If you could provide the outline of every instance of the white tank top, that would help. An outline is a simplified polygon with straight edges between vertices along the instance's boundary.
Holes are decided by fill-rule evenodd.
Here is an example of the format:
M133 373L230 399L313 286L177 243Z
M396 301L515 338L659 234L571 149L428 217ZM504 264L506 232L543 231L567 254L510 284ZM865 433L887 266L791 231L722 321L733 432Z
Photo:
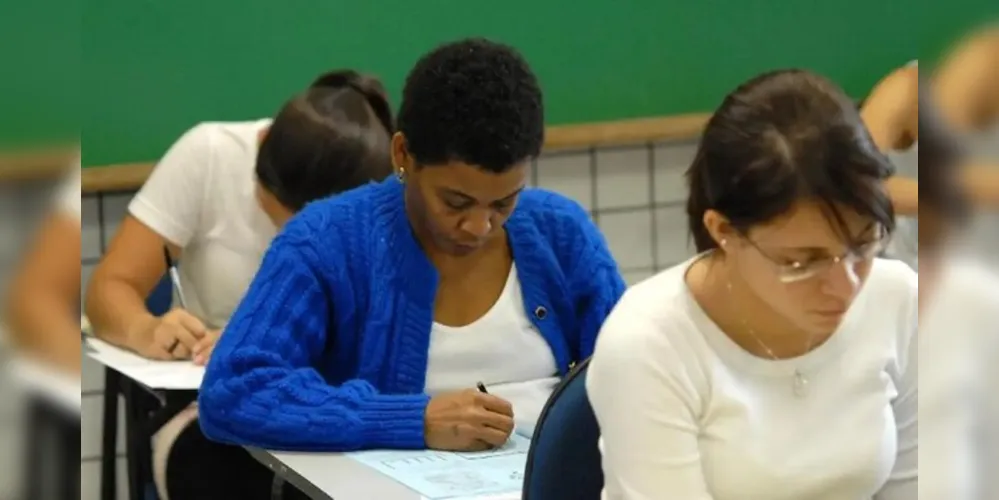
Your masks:
M475 388L478 382L482 382L491 394L504 398L512 404L518 433L528 435L532 432L541 410L559 379L556 361L549 345L530 320L525 308L516 266L512 264L506 284L497 301L482 317L470 324L460 327L453 327L434 322L431 333L425 391L429 394Z

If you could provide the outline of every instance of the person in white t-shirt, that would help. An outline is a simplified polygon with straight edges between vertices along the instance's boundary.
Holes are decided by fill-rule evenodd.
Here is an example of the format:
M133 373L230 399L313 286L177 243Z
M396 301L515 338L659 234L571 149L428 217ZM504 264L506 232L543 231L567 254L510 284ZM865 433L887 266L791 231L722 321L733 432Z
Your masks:
M290 99L273 119L242 122L205 122L189 130L166 153L128 207L128 212L92 277L86 296L86 313L98 337L152 359L190 359L199 364L206 363L214 345L258 269L264 253L281 226L308 203L387 177L392 171L389 143L395 125L383 86L377 79L343 69L320 76L308 89ZM199 431L196 407L191 406L158 432L154 445L154 475L161 498L259 498L270 490L270 475L240 448L211 443ZM166 273L165 247L176 261L186 308L180 308L177 291L173 310L157 318L146 309L145 298Z
M893 206L883 184L892 168L868 135L854 103L832 82L803 70L783 70L755 77L727 96L706 127L688 177L690 189L687 207L690 229L700 255L630 288L603 325L588 373L587 390L600 427L606 500L862 500L910 500L917 497L918 405L916 344L918 288L917 274L902 262L876 259L894 230Z
M96 270L87 290L86 311L97 336L153 359L191 359L203 363L208 352L199 350L210 346L245 292L269 243L283 223L308 203L390 175L389 140L393 127L390 109L380 82L351 71L337 71L319 78L309 89L288 101L274 119L243 122L204 122L189 130L170 148L128 207L128 213ZM177 262L187 310L177 309L157 318L145 310L145 298L166 272L164 245Z
M16 346L32 356L79 377L82 358L79 317L81 266L81 165L76 162L57 194L54 207L45 219L22 263L18 267L11 287L8 291L4 321Z

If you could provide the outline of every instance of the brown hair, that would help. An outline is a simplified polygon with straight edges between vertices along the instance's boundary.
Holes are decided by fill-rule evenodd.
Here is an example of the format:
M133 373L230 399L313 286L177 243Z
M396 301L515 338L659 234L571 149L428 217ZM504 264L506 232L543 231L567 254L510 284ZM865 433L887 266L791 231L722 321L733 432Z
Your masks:
M290 210L298 211L311 201L355 188L370 181L383 179L392 172L389 143L394 130L394 123L385 90L379 79L351 70L338 70L321 75L304 91L286 102L275 118L259 148L256 169L258 181Z
M856 104L829 80L804 70L790 69L762 74L742 84L726 97L709 121L701 139L695 159L686 174L689 185L687 208L689 230L699 253L718 247L703 222L704 213L711 208L725 215L736 230L743 232L785 213L801 198L819 199L843 235L847 236L839 208L845 206L869 217L890 232L894 230L894 210L882 182L894 172L890 162L876 147L862 122Z

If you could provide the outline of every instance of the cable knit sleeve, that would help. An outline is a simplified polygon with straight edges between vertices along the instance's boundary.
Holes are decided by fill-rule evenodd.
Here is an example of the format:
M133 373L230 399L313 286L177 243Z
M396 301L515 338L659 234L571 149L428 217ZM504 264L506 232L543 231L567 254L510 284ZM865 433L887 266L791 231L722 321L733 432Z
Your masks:
M591 356L595 346L597 335L606 319L624 293L626 286L602 233L585 210L575 201L560 197L559 207L561 251L563 261L568 260L567 273L569 289L574 294L579 325L579 331L576 348L580 360Z
M311 242L316 234L291 236L286 229L268 250L261 267L214 350L199 395L200 424L205 435L214 441L272 449L312 451L344 451L372 448L412 449L425 447L423 419L428 399L426 395L382 395L367 381L352 380L337 386L330 386L315 368L335 326L332 295L343 289L342 272L332 268L343 266L342 249L323 238L322 244Z

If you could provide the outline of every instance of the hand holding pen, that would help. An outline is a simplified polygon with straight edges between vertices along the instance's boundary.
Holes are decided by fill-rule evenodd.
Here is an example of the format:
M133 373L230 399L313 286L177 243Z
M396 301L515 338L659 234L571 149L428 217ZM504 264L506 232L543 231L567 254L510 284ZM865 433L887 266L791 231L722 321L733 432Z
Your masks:
M164 246L164 255L167 273L173 286L174 294L180 307L171 310L162 316L151 318L142 328L141 337L149 340L146 348L138 353L148 358L161 360L190 359L199 343L209 332L202 321L184 309L187 303L185 299L178 271L172 259L168 249Z
M513 408L509 402L497 396L489 394L484 384L479 382L477 388L435 395L426 407L424 426L426 446L433 449L460 451L480 451L501 446L506 443L514 429Z

